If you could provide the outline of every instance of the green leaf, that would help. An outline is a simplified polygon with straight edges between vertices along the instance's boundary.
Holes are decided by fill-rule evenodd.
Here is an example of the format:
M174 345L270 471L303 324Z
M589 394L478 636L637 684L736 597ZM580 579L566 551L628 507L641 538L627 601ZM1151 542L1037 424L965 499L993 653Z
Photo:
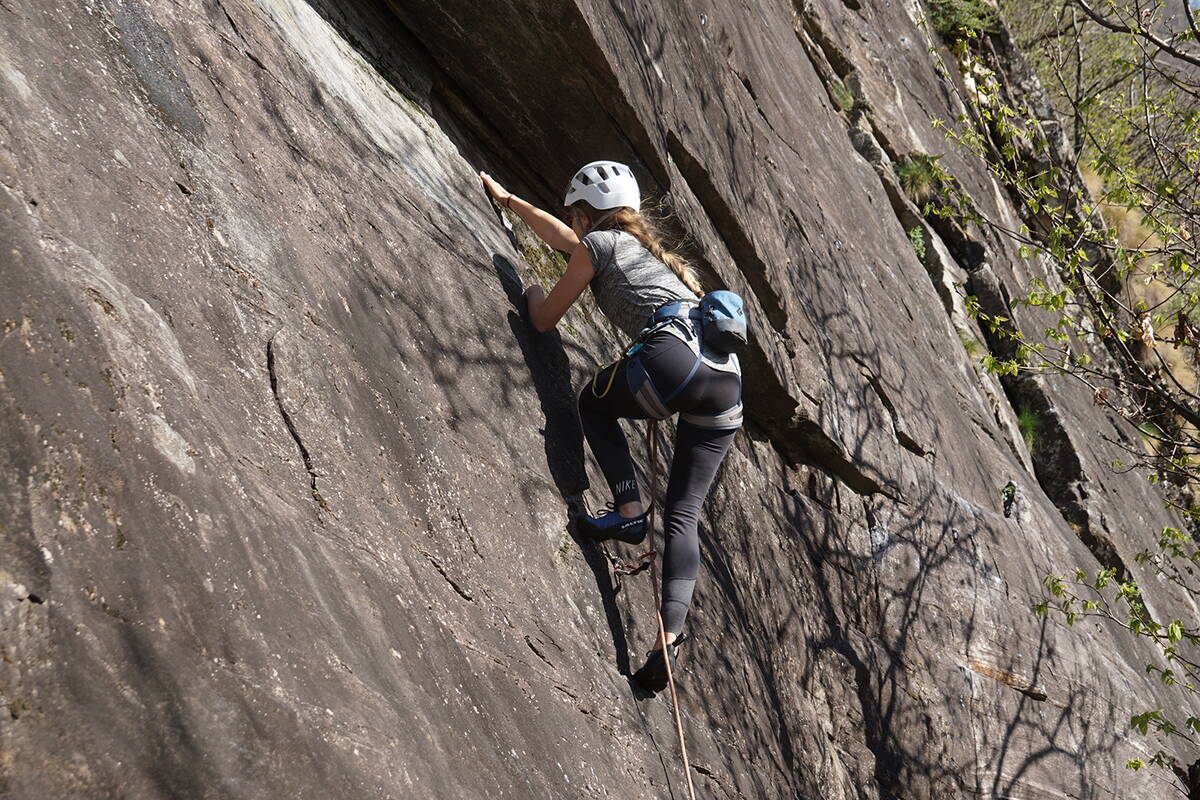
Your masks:
M1155 710L1144 712L1140 714L1136 714L1131 717L1130 726L1141 734L1146 735L1148 731L1151 721L1161 720L1162 709Z

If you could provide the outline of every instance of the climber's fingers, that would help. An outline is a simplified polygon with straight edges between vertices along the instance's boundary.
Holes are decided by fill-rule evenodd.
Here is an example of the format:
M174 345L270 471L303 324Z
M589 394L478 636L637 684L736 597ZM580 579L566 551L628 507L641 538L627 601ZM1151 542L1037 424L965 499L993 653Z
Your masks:
M488 173L481 171L479 175L489 193L499 202L503 204L510 194L507 190L490 176Z

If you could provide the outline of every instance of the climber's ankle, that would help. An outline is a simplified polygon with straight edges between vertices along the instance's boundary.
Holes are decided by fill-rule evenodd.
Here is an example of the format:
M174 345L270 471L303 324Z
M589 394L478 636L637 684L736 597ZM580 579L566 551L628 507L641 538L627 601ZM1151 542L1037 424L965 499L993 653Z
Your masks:
M674 644L679 636L672 632L666 632L665 635L666 643L670 645ZM661 639L656 638L651 652L657 651L661 650Z

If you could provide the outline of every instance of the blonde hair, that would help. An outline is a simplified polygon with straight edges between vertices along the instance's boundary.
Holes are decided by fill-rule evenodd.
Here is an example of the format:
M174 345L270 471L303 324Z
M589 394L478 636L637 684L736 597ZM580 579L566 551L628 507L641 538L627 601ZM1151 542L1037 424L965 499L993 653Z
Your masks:
M651 253L670 268L688 288L699 297L703 297L705 292L700 282L696 269L683 257L667 249L663 242L663 235L657 223L646 215L627 207L622 207L602 221L594 230L620 229L634 236ZM583 200L573 205L580 206L590 220L602 217L606 213L594 209Z

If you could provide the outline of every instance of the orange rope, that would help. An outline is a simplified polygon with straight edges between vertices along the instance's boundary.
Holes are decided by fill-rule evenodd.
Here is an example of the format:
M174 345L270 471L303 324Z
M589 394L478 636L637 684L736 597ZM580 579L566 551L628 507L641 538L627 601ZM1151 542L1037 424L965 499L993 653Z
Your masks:
M663 656L671 698L676 729L690 800L696 800L684 735L677 694L672 672L670 656L667 646L659 593L659 582L656 561L651 560L651 578L654 590L655 613L658 627L658 643ZM657 440L657 420L651 419L647 431L647 446L650 462L650 506L646 522L653 531L653 525L657 484L658 455Z

